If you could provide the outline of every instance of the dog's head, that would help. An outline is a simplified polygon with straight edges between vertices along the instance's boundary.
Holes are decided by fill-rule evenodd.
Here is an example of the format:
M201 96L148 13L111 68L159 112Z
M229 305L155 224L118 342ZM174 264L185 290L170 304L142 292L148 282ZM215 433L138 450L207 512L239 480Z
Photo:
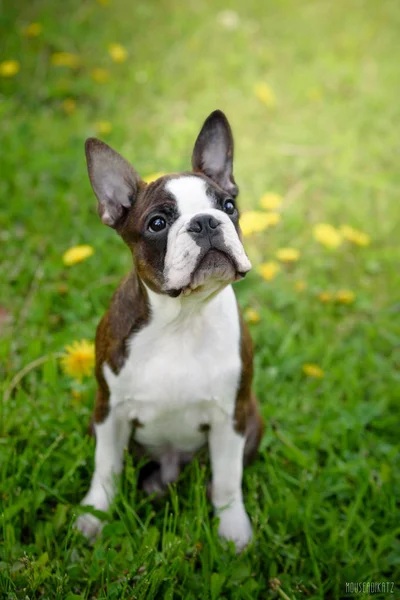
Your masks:
M192 158L193 171L164 176L147 185L125 159L107 145L95 138L86 141L86 153L90 180L98 202L99 215L104 223L116 229L132 251L138 273L142 280L154 291L172 296L187 295L197 291L213 292L242 277L252 268L240 241L239 215L235 200L238 192L233 176L233 139L228 121L222 111L215 111L206 120L195 143Z

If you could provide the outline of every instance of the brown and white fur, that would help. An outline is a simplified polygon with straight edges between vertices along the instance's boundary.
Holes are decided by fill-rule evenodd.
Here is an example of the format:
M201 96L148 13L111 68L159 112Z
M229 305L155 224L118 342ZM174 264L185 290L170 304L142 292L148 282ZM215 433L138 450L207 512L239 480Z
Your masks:
M124 450L133 434L135 452L157 462L159 466L142 484L149 493L162 491L179 476L181 466L190 461L197 451L208 443L212 470L211 496L215 511L220 520L219 535L234 542L239 552L250 541L252 531L242 498L242 470L256 455L263 428L255 399L251 391L253 353L251 339L238 307L231 283L243 277L251 267L242 245L235 199L238 192L232 173L233 140L229 124L223 112L214 111L205 122L194 147L191 172L164 176L147 186L125 159L101 141L90 138L85 145L90 179L99 203L99 213L104 223L116 229L133 253L134 267L115 292L108 310L98 326L96 337L96 374L98 385L94 414L94 428L96 437L95 470L90 488L82 502L104 512L108 509L115 493L115 476L122 472ZM90 539L101 531L101 521L87 513L78 518L77 527Z

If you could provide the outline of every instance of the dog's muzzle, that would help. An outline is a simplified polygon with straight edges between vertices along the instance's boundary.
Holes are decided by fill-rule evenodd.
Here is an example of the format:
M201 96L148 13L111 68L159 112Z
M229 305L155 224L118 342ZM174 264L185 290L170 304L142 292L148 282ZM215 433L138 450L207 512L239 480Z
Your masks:
M237 232L231 220L224 213L220 218L220 211L214 210L193 215L185 224L181 223L171 234L170 244L166 255L166 293L172 296L176 296L183 292L185 295L195 291L223 286L243 278L252 266L245 253Z

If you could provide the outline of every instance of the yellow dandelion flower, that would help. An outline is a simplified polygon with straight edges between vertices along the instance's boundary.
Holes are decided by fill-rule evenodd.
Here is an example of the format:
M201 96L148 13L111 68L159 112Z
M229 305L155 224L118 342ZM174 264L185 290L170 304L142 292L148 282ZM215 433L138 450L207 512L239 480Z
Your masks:
M329 224L321 223L314 226L313 233L314 237L317 241L323 245L328 248L333 249L337 248L342 242L342 237L339 231Z
M264 194L263 194L259 202L261 207L266 210L270 210L274 211L280 207L283 201L282 196L276 193L269 192Z
M30 38L38 37L42 32L42 26L41 24L37 22L33 22L27 26L22 30L23 35Z
M279 213L275 212L265 212L263 218L263 222L269 227L277 225L281 220L281 216Z
M269 281L273 280L277 274L281 269L280 265L275 261L267 261L269 262L262 263L257 269L260 274L264 280Z
M314 378L320 379L324 377L324 373L322 369L318 365L310 363L307 363L302 366L303 373L309 377Z
M355 293L350 290L344 289L340 290L338 290L335 295L335 300L340 303L345 304L352 304L355 300Z
M328 291L322 291L317 294L317 298L323 303L327 303L331 302L334 298L332 292Z
M248 308L245 312L245 317L247 321L251 324L255 324L259 322L261 318L259 312L252 308Z
M62 258L64 265L68 266L72 266L78 263L83 261L94 254L94 249L89 245L79 245L70 248L64 253Z
M52 54L51 58L51 62L54 66L58 66L71 68L75 68L80 67L81 61L78 55L66 52L57 52Z
M260 211L248 211L243 213L240 219L240 225L243 236L248 236L254 233L263 231L272 226L276 225L280 222L281 218L280 213L270 212L268 213Z
M108 50L109 54L114 62L118 63L122 63L126 61L128 54L127 50L121 45L116 43L109 45Z
M76 110L77 104L75 99L71 98L66 98L62 103L62 105L63 109L66 114L71 114L75 112Z
M251 235L253 233L261 231L267 228L267 226L263 220L264 213L260 211L247 211L242 214L240 220L240 225L242 233L245 236Z
M96 68L91 71L91 77L95 82L100 83L104 83L108 81L109 77L109 73L106 69L100 68Z
M300 251L294 248L281 248L283 249L279 249L276 253L276 256L280 261L285 262L295 262L299 260L300 256Z
M271 88L264 82L259 82L254 87L254 93L257 99L261 102L267 107L271 109L276 107L276 103L277 104L275 95Z
M102 120L95 122L95 127L98 134L101 135L106 135L112 132L112 124L108 121Z
M165 173L161 172L156 172L144 177L143 180L144 181L148 184L149 184L155 181L159 178L165 175Z
M61 357L61 365L64 373L80 381L85 376L90 376L93 370L95 361L95 351L94 344L86 340L72 342L74 343L65 347L66 353L65 355Z
M20 63L16 60L7 60L0 63L0 76L5 77L12 77L16 75L19 71L20 69Z
M342 225L340 228L340 232L345 239L359 246L364 247L369 245L371 241L369 236L365 233L358 230L347 225Z
M298 280L294 283L294 287L295 291L300 292L306 291L307 285L306 281L302 280Z
M97 0L98 3L103 6L106 6L110 4L110 0Z

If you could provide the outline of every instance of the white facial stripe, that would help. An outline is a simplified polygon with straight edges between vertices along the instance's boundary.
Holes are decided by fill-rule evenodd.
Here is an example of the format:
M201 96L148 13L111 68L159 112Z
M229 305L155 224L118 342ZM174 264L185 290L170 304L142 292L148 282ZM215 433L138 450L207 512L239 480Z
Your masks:
M196 243L187 231L186 226L191 217L181 216L172 226L168 236L167 250L165 258L165 274L167 289L179 289L188 285L192 273L197 263L198 257L201 251L200 247Z
M165 189L175 197L180 215L189 214L195 214L213 207L212 200L206 195L206 182L200 178L195 176L182 176L184 177L175 178L168 181L165 187Z

